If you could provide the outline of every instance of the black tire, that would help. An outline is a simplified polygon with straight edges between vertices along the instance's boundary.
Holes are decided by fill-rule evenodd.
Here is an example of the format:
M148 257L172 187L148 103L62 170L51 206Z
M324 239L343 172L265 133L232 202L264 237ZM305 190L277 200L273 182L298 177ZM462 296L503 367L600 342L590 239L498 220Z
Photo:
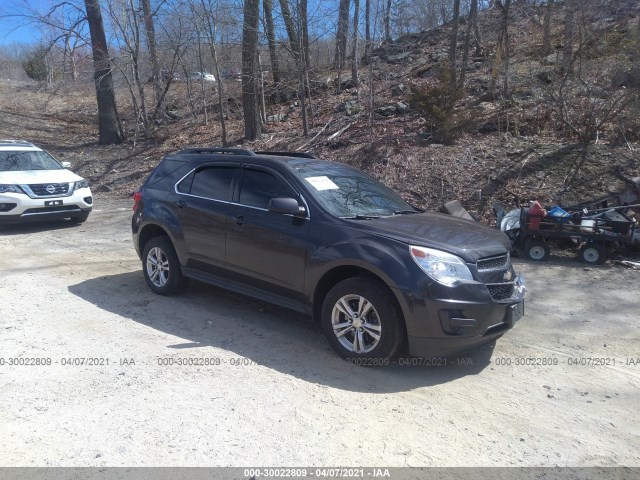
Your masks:
M171 242L167 236L158 236L150 239L144 246L142 258L142 267L145 279L150 289L157 294L167 296L172 295L180 291L184 285L184 280L178 258ZM161 260L161 268L154 267L154 258L156 266Z
M550 254L550 248L546 243L539 240L531 239L525 243L524 252L526 257L534 261L543 261L547 260Z
M82 224L83 223L88 219L89 213L87 213L89 212L74 216L71 217L71 221L78 224Z
M609 253L605 247L601 245L592 243L585 243L580 249L578 253L579 259L584 262L589 264L596 265L602 264L606 262L609 256Z
M390 290L383 284L376 280L368 277L358 276L341 281L329 291L323 303L321 319L322 328L332 348L344 359L374 359L383 360L391 358L397 351L405 336L403 317ZM344 306L340 310L337 303L342 300L350 307L353 317L346 314ZM334 319L336 324L345 326L339 329L333 329ZM357 310L364 310L364 321ZM367 362L362 365L375 365L376 363ZM363 308L370 304L372 308ZM377 340L374 335L380 336ZM352 344L350 349L347 344Z

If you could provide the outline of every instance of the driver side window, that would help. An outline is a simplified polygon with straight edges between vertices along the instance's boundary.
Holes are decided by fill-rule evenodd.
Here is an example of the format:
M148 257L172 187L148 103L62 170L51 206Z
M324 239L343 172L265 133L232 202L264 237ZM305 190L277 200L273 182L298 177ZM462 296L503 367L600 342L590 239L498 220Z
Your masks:
M264 171L259 170L245 169L240 191L239 203L243 205L266 209L268 208L269 200L272 198L284 197L297 198L298 196L284 181L272 174Z

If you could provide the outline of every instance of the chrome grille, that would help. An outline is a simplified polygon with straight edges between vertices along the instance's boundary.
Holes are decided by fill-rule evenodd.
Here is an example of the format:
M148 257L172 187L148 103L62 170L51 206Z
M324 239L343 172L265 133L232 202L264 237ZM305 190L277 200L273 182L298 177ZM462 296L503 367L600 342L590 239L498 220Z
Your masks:
M494 301L504 300L512 297L514 292L515 284L512 282L508 283L490 284L486 285Z
M503 269L509 266L509 254L508 253L497 256L489 257L478 260L477 265L478 271L493 270L499 269Z
M39 197L49 196L53 196L66 195L69 190L69 183L51 183L49 184L32 184L28 185L28 186L34 194Z

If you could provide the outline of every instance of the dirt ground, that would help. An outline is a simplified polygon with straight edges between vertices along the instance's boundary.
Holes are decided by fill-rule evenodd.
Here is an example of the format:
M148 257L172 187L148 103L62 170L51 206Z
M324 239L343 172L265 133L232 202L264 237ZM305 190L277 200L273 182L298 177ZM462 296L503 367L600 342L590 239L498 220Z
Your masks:
M528 284L526 317L494 345L448 361L446 367L408 366L397 363L386 368L362 368L345 363L331 351L318 326L298 315L194 282L179 296L168 298L153 295L146 286L130 238L130 201L98 198L94 212L83 226L55 223L5 228L0 234L0 466L224 466L640 466L640 418L637 414L640 382L640 336L637 325L640 272L609 265L586 268L576 261L556 258L543 265L516 261Z

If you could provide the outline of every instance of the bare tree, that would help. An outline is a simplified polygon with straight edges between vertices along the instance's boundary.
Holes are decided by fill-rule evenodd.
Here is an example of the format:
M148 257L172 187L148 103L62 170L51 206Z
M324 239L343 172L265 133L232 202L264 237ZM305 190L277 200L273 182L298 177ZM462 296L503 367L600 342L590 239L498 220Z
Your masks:
M277 51L277 46L275 38L275 29L272 10L273 10L273 0L263 0L263 8L266 34L269 48L270 59L273 81L277 86L281 81L280 71L278 62Z
M554 0L547 0L544 14L543 23L543 40L542 55L548 55L551 51L551 28L552 12L553 8Z
M153 15L150 4L150 0L140 0L144 17L145 29L150 60L152 68L152 78L155 100L155 108L156 116L162 115L162 101L164 97L162 79L160 73L160 65L156 45L156 39Z
M350 0L340 0L338 15L338 23L336 37L336 41L334 59L334 68L336 69L341 70L346 59L347 40L349 25L349 18ZM341 84L339 80L337 84Z
M473 31L477 26L477 0L471 0L470 10L467 23L467 27L465 33L462 64L461 71L458 83L458 88L464 88L469 61L469 55L471 39L474 35Z
M310 67L309 43L308 30L308 0L298 0L298 8L299 30L301 38L301 46L300 50L302 51L303 58L306 70Z
M288 0L279 0L280 5L285 27L289 41L291 51L295 57L299 54L300 50L298 35L295 25L294 20L289 7Z
M371 40L371 23L370 19L371 15L371 0L365 0L365 49L364 58L365 64L369 64L371 55L371 47L372 49Z
M384 21L384 41L389 42L392 40L391 35L390 26L391 10L392 4L392 0L387 0L383 21Z
M454 0L453 7L454 5L453 17L452 22L450 43L449 58L449 95L453 98L457 89L457 65L456 61L457 47L457 43L459 20L460 4L460 0Z
M258 105L258 101L259 91L256 80L258 43L258 30L260 3L259 0L245 0L244 7L242 43L242 101L244 117L245 139L250 140L256 140L261 134L262 128Z
M217 34L216 21L217 16L215 15L213 5L210 3L207 4L205 0L201 0L201 4L202 10L201 15L203 15L205 36L208 42L212 61L214 68L217 85L219 108L219 116L221 131L221 136L222 146L228 145L225 117L226 106L224 100L224 84L222 80L221 72L219 66L218 54L216 44L216 38Z
M102 17L98 0L84 0L87 20L89 25L94 65L94 77L98 109L99 141L103 144L117 144L123 142L123 134L117 110L112 77L111 67Z
M499 8L501 12L500 23L493 67L492 68L489 90L491 96L494 96L498 77L501 71L503 72L504 83L503 90L503 95L508 96L508 79L509 57L509 37L508 33L509 19L509 13L511 0L504 0L504 4L501 0L496 0L496 4Z
M356 90L357 99L359 97L359 89L358 66L358 52L359 22L359 18L360 0L354 0L354 9L353 28L352 51L352 81Z
M480 57L483 53L481 41L481 37L478 24L478 0L471 0L470 7L469 17L469 21L473 29L473 38L475 49L475 55Z
M575 19L575 7L574 0L566 0L565 5L565 23L563 45L562 68L562 72L567 73L571 72L573 59L574 35Z
M118 56L113 62L122 73L124 78L128 83L136 118L135 125L135 138L137 139L138 130L141 123L146 137L150 137L152 133L147 108L145 85L141 75L141 64L142 60L141 49L141 32L139 18L137 14L137 9L132 0L106 0L110 20L118 33L116 37L118 42L121 42L121 50L125 53L124 62ZM136 86L138 99L131 88L131 81ZM129 69L132 79L129 78Z

